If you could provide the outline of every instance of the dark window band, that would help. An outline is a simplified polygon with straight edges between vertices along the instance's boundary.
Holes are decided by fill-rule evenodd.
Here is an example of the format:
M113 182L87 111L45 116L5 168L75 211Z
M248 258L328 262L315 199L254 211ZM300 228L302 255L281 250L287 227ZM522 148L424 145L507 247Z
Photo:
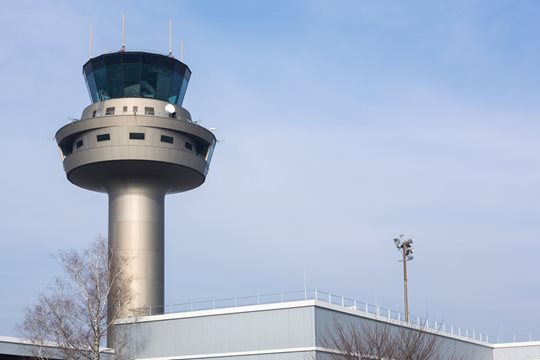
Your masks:
M98 142L105 141L109 141L110 139L110 134L99 134L101 135L97 135L97 140Z
M172 144L173 144L174 140L174 138L170 136L162 135L161 136L161 142Z
M145 134L143 133L133 132L129 134L129 138L133 140L144 140L145 138Z

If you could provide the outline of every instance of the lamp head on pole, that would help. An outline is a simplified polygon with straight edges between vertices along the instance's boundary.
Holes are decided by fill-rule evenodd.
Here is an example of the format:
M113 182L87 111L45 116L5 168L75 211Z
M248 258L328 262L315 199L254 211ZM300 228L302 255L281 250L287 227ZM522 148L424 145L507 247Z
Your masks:
M403 252L407 262L408 261L413 260L413 255L414 249L412 245L414 242L414 238L406 239L408 240L403 240L404 234L400 234L399 237L394 238L393 240L395 245L398 250Z

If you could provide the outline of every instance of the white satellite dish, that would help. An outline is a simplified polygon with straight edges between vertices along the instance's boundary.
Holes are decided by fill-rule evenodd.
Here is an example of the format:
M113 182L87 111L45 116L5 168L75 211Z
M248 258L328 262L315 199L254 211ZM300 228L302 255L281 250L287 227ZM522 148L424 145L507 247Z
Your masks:
M176 110L175 106L171 104L167 104L165 107L165 111L169 114L172 114L176 112Z

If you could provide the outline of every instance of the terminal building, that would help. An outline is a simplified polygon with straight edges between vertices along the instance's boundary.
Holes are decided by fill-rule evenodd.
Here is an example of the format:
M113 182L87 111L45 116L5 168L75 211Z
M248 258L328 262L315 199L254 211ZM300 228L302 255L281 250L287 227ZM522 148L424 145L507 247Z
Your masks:
M82 68L92 103L83 110L81 118L57 130L56 138L68 180L78 186L88 190L107 193L109 200L109 226L108 239L113 259L132 280L133 308L147 309L145 315L134 314L128 309L121 309L121 319L116 322L115 330L124 333L132 346L133 358L144 360L183 360L194 359L239 360L331 360L331 355L344 350L326 346L324 340L338 324L360 328L366 324L379 324L391 329L425 333L437 337L442 360L449 353L456 355L452 359L507 360L540 359L540 342L494 344L487 336L419 319L405 322L403 314L314 290L263 297L240 298L170 307L164 306L164 201L166 195L188 191L202 185L206 179L216 142L213 132L193 122L190 113L181 106L192 72L187 65L171 56L142 52L125 51L123 46L121 51L102 55L91 59ZM35 355L30 344L23 339L0 337L0 360L34 359ZM55 352L55 344L50 344L53 359L63 360L60 352ZM131 260L127 265L118 261L117 256L126 256ZM375 358L370 354L356 354L358 359Z
M361 327L365 322L426 332L437 337L440 355L433 359L523 360L540 359L540 341L508 343L494 343L485 335L421 320L420 327L413 316L411 323L402 322L403 315L395 312L318 291L309 291L290 294L275 294L269 297L262 296L178 305L166 313L119 320L116 325L126 331L131 343L141 345L132 358L143 360L183 360L200 359L223 360L328 360L331 350L324 343L324 339L336 322ZM31 347L21 339L0 337L0 360L31 360L34 356ZM374 357L359 357L359 359L374 359Z

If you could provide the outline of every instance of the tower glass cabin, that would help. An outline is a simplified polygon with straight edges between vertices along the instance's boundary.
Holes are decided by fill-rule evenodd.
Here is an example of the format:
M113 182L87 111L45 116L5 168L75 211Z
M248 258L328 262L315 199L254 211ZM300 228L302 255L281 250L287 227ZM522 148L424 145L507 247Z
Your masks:
M80 119L64 126L55 135L60 149L64 168L69 181L82 188L108 194L109 204L109 231L108 236L113 264L122 256L129 259L129 264L124 265L124 271L131 279L131 291L134 300L129 309L121 309L120 316L129 316L131 309L150 311L154 314L163 312L164 296L164 197L168 194L187 191L199 186L205 181L216 140L212 132L192 121L189 112L181 106L191 74L190 69L183 63L171 57L147 52L116 52L102 55L91 59L82 67L92 104L85 108ZM109 298L109 307L115 307L114 303Z
M156 99L181 106L191 74L190 69L183 63L171 57L141 52L121 52L117 53L104 54L88 61L83 67L83 71L90 96L93 102L115 98L138 97Z

